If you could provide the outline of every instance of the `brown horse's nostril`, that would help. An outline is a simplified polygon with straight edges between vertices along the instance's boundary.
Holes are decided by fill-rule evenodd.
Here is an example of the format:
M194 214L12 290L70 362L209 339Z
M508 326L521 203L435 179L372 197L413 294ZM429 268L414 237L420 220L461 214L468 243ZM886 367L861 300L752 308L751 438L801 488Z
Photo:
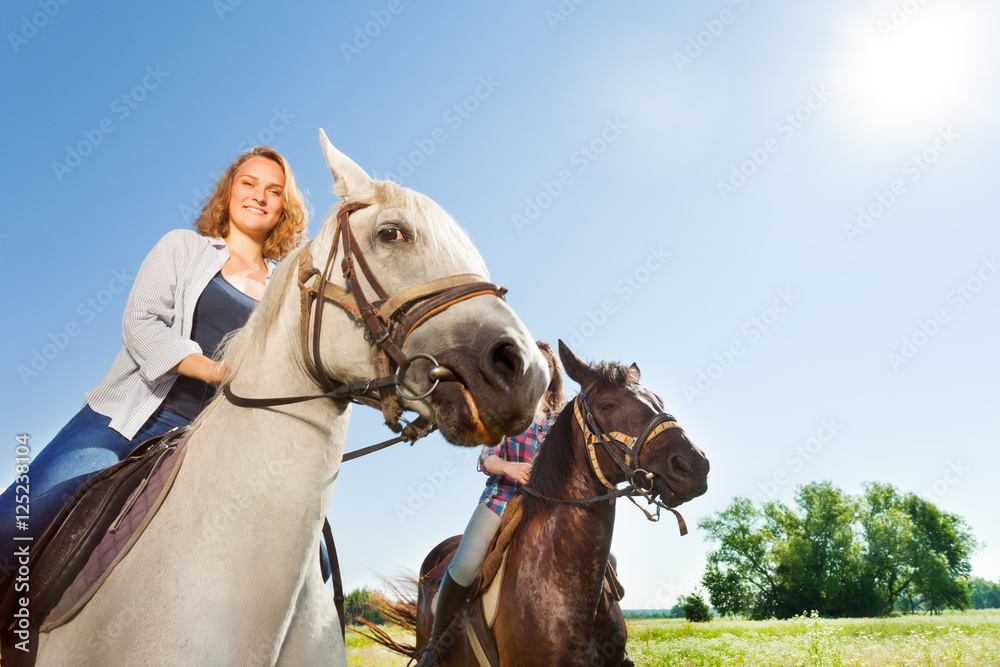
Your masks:
M518 348L511 340L500 340L495 342L487 349L483 362L484 375L493 385L501 385L508 390L514 388L523 371L524 361Z
M680 477L687 478L691 476L692 472L692 468L682 455L677 454L669 458L669 470L671 474Z

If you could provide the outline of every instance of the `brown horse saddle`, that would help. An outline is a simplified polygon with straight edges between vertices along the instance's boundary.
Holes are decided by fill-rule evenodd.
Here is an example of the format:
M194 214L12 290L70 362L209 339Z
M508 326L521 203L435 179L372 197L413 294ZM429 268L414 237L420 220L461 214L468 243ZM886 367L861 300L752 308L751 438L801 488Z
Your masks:
M38 541L30 545L30 587L27 605L22 604L25 593L15 591L13 585L6 591L0 609L3 618L15 620L2 629L5 666L11 645L24 637L13 611L27 607L31 620L32 646L37 646L37 632L51 630L68 621L90 600L113 569L126 555L166 497L182 461L187 438L181 439L175 429L165 435L147 440L134 449L126 458L102 471L89 480L73 495Z

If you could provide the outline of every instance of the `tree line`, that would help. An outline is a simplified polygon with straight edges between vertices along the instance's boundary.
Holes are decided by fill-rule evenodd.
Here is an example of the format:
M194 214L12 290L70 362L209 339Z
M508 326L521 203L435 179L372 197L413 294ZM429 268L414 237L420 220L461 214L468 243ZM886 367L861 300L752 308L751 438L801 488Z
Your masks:
M697 523L719 547L709 553L703 583L714 611L722 615L743 615L754 619L787 618L814 610L823 616L882 616L893 612L940 611L946 608L1000 609L1000 583L971 575L970 557L978 545L964 520L911 493L904 494L888 483L867 483L861 496L852 496L824 481L798 487L793 508L776 501L755 504L745 497L736 497L728 508ZM622 610L626 619L684 617L690 621L709 620L713 615L698 591L680 598L672 609ZM360 617L380 625L385 619L370 603L382 597L380 592L360 587L346 596L346 616L353 625Z
M970 590L971 606L976 609L1000 609L1000 581L995 583L980 577L973 577L970 582Z
M775 500L756 504L744 497L736 497L728 508L702 520L698 524L719 547L709 553L703 582L715 610L722 615L745 615L755 619L786 618L815 609L822 616L883 616L895 611L910 612L968 608L973 605L969 558L978 546L969 527L960 516L945 512L912 493L903 494L890 484L867 483L861 496L851 496L825 481L798 487L793 508ZM991 595L993 590L980 585L979 597Z

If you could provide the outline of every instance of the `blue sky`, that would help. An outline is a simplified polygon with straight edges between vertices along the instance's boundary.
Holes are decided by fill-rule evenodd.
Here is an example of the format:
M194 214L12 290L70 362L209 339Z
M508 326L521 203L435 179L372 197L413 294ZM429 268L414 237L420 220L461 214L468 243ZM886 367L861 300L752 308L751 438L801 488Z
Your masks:
M395 176L437 200L469 231L510 302L537 338L567 340L583 358L634 362L712 462L709 492L681 509L691 525L743 494L791 501L796 485L826 479L854 494L869 480L887 481L964 517L985 546L972 559L976 575L1000 578L1000 524L996 520L998 326L1000 234L995 186L1000 130L996 8L982 1L759 3L745 0L698 3L521 2L436 5L401 0L348 3L213 2L109 6L21 0L5 5L1 46L4 207L0 227L6 319L0 385L5 478L12 476L14 435L28 432L36 449L50 440L103 375L120 345L120 320L129 282L146 252L167 230L188 225L216 175L248 145L268 142L288 157L314 208L313 233L335 199L317 141L317 128L371 174ZM463 529L485 482L470 455L433 436L411 448L402 446L345 465L330 509L348 589L416 568L434 543ZM670 519L652 526L629 504L619 510L614 543L629 608L666 607L697 586L709 548L697 530L681 539ZM389 437L374 410L358 409L351 423L349 449Z

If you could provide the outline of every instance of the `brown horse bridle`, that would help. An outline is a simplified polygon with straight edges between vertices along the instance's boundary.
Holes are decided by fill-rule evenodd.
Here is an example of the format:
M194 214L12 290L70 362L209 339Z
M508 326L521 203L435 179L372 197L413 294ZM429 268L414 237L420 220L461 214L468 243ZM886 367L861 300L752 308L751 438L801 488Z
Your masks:
M669 429L683 430L672 415L665 413L658 413L651 418L636 438L616 431L609 432L602 426L588 406L586 399L593 387L592 382L573 401L574 416L586 444L592 468L597 478L608 490L607 494L581 499L563 499L553 498L540 493L527 484L522 486L525 491L537 497L556 502L581 504L602 501L613 503L619 497L626 497L642 511L650 521L659 521L661 509L666 509L676 515L681 535L688 534L686 523L680 513L652 496L653 480L655 474L638 467L639 458L644 447L650 439ZM620 489L608 480L600 466L597 456L596 445L600 445L620 470L625 473L629 485ZM655 513L651 513L635 501L640 496L656 507Z
M433 424L421 418L410 424L401 419L402 409L399 399L418 400L429 396L442 380L454 379L454 375L427 353L404 354L401 347L415 328L455 304L477 296L492 294L502 299L507 291L473 274L458 274L424 282L404 289L391 296L384 289L367 263L350 226L350 213L370 206L366 203L344 203L338 211L337 226L324 269L320 271L313 264L308 242L300 251L298 263L298 284L301 296L300 343L303 357L310 375L326 392L318 395L256 399L240 397L227 385L222 389L229 401L241 407L267 407L323 398L354 401L381 408L388 427L412 441L433 430ZM370 344L373 364L377 378L339 385L321 370L320 341L323 306L328 301L335 303L366 328L365 338ZM424 358L432 364L428 374L433 383L426 392L411 396L400 389L412 360ZM340 267L347 282L347 289L330 281L331 266L341 243L345 253ZM377 298L372 301L367 297L358 275L359 268ZM313 322L310 335L310 310Z

